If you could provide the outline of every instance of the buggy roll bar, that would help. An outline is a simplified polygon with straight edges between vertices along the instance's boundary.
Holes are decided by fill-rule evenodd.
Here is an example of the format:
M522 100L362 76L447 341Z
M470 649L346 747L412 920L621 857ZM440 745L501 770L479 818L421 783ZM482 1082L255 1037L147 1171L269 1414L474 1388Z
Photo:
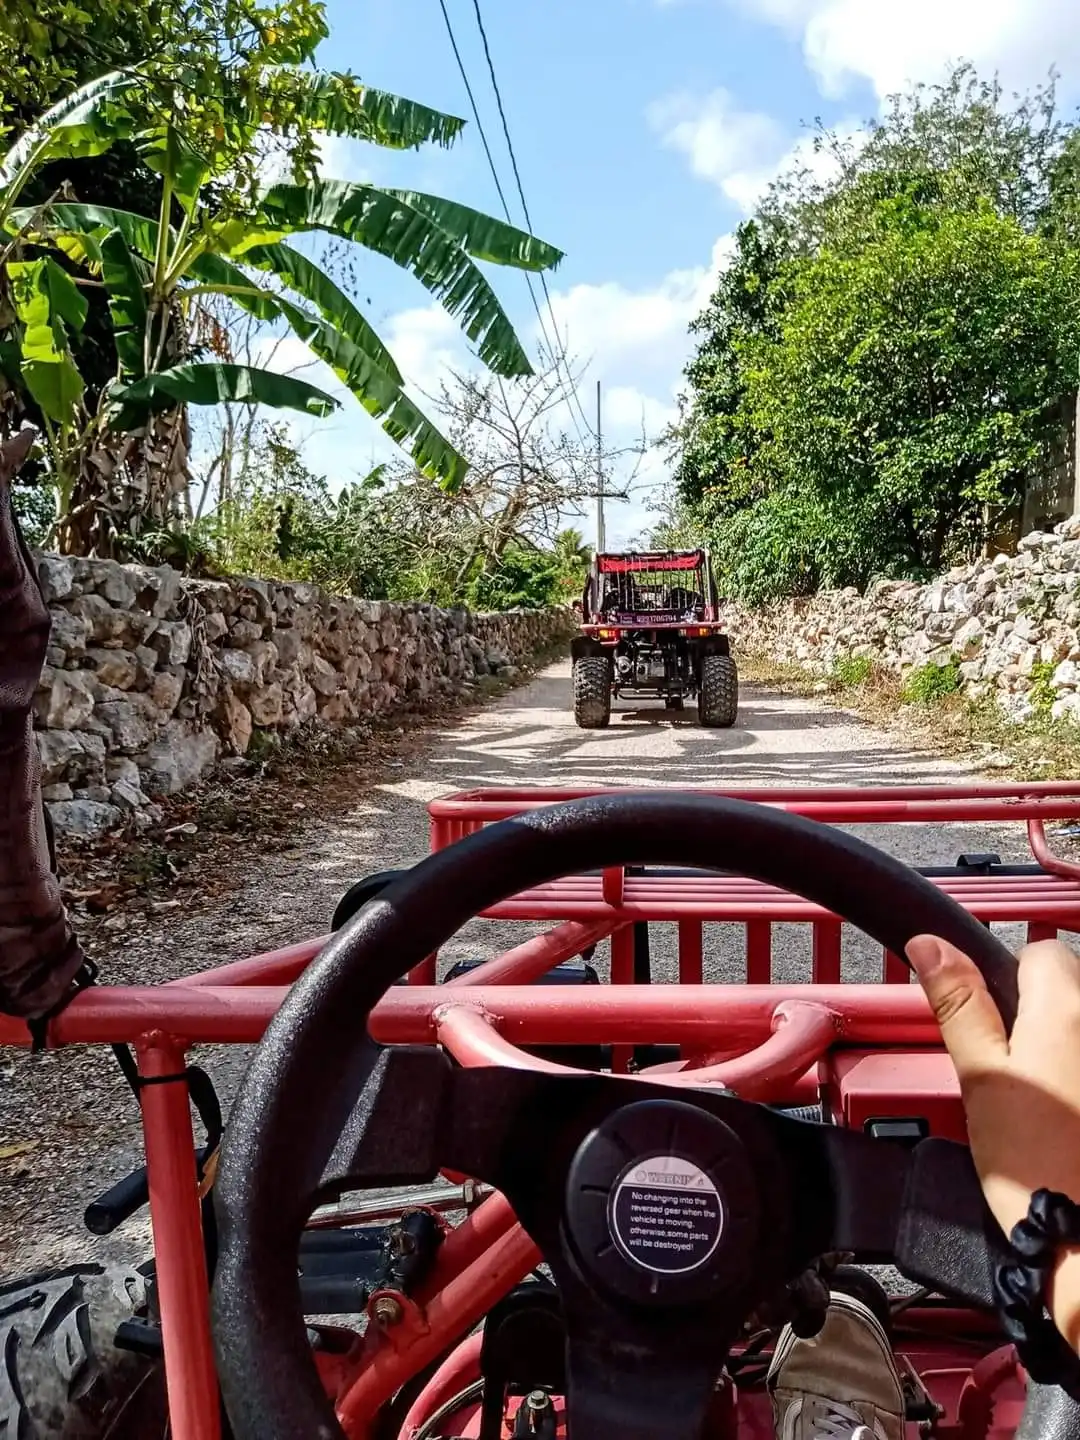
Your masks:
M1080 781L1026 783L982 782L967 784L719 789L699 792L753 801L835 825L931 823L1018 823L1024 825L1033 863L1003 866L995 856L963 856L961 865L925 867L921 872L983 923L1025 924L1028 941L1057 937L1060 931L1080 931L1080 864L1054 854L1046 839L1045 822L1080 816ZM704 971L704 924L731 921L745 926L744 977L749 984L768 984L773 978L774 927L783 922L809 923L812 928L811 980L821 985L840 982L843 968L843 923L816 906L771 887L704 868L696 872L609 870L600 875L572 876L519 895L492 910L487 918L593 923L607 919L612 928L612 977L619 983L635 978L633 929L654 921L676 922L678 934L678 973L682 983L701 983ZM618 792L621 787L538 787L479 788L438 798L429 804L431 849L438 850L492 823L579 796ZM900 956L883 955L881 979L906 985L911 974ZM411 976L412 984L430 984L435 974L431 960Z

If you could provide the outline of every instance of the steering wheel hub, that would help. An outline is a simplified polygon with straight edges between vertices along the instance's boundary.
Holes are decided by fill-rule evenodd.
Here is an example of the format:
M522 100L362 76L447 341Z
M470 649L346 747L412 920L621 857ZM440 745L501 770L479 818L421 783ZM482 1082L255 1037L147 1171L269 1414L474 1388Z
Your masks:
M624 1301L662 1307L692 1305L742 1293L751 1277L758 1235L759 1194L754 1170L739 1135L723 1121L682 1101L647 1100L618 1108L580 1143L567 1176L565 1225L570 1244L585 1277Z

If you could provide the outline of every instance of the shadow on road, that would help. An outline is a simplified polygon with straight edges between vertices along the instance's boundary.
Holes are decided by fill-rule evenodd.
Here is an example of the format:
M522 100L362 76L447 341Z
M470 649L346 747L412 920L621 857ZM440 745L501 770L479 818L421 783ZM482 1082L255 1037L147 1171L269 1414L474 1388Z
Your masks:
M850 785L924 780L943 763L892 742L844 712L814 708L802 700L747 687L742 694L738 724L730 730L702 728L698 723L695 706L679 712L635 702L614 707L610 726L605 730L580 731L573 722L568 665L551 669L525 689L439 735L424 777L392 788L429 799L438 794L484 785L575 785L610 784L739 788L746 786Z

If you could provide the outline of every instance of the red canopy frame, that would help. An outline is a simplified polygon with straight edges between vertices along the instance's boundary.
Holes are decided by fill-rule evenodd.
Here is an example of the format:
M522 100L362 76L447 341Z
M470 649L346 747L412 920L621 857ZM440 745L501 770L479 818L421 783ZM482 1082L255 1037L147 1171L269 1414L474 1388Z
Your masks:
M660 572L697 570L705 565L705 552L698 550L689 552L635 552L631 554L598 554L596 558L597 569L599 574L620 574L642 572Z

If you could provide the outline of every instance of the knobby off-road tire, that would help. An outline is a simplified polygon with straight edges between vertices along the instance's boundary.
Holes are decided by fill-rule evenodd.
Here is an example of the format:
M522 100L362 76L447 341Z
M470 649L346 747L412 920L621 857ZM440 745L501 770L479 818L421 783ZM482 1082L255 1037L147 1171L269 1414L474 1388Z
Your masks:
M604 656L582 656L573 663L573 688L575 721L580 728L590 729L607 727L610 719L612 680L611 662Z
M704 727L730 728L736 721L738 710L738 677L736 663L730 656L718 655L705 655L701 663L701 675L698 702L699 721Z
M162 1369L151 1359L115 1347L116 1328L146 1304L146 1278L135 1268L86 1264L25 1277L0 1286L0 1440L127 1440L155 1440L165 1434L166 1410Z

